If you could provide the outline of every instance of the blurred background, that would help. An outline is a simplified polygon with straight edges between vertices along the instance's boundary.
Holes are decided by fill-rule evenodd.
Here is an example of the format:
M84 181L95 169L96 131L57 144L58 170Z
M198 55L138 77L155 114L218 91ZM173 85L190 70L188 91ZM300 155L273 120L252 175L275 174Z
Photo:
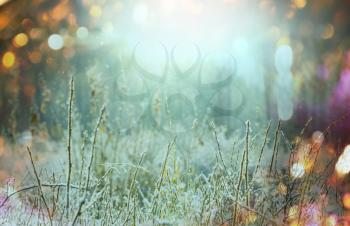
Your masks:
M313 118L309 131L324 130L334 121L339 120L332 128L330 139L340 145L346 144L349 138L350 120L347 115L350 92L350 54L349 47L350 17L350 0L252 0L248 1L236 0L45 0L24 1L20 0L0 0L0 127L2 136L15 140L18 133L24 140L31 129L40 127L47 138L60 139L66 126L67 99L70 77L74 75L76 92L76 105L80 123L89 129L99 107L104 103L108 106L110 125L121 131L127 131L137 126L165 131L185 132L196 122L203 122L209 119L227 127L228 134L238 128L244 128L244 121L248 119L258 123L281 119L287 122L285 127L292 133L301 129L309 119Z

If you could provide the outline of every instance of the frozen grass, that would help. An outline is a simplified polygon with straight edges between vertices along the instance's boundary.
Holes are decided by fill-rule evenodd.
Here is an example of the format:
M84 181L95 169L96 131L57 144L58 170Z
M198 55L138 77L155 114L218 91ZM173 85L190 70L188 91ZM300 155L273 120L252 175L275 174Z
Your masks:
M125 133L116 132L108 127L106 110L108 106L102 108L96 119L95 128L90 132L80 133L81 128L74 120L73 108L74 92L72 80L67 118L68 126L67 131L66 150L60 150L61 156L65 158L65 163L55 170L49 166L60 160L52 158L46 168L38 167L33 156L39 155L33 147L28 147L28 158L31 164L32 178L29 183L25 181L19 188L7 183L0 197L0 224L5 225L291 225L305 225L317 222L325 225L331 213L340 211L341 206L337 204L337 194L325 182L333 170L334 162L330 161L326 164L317 164L322 145L311 145L307 156L313 166L303 175L294 178L290 173L290 169L294 163L298 148L304 144L298 139L292 143L285 135L281 123L270 123L265 126L261 126L247 122L243 130L226 138L224 128L218 128L212 123L201 125L197 124L185 134L173 134L139 128Z

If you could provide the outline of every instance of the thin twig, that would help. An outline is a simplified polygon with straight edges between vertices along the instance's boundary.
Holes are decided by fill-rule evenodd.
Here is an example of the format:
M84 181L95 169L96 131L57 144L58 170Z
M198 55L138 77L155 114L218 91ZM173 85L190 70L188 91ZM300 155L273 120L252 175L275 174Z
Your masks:
M143 152L136 168L130 185L128 197L127 202L127 216L123 225L125 225L129 219L130 215L130 200L133 193L136 180L138 172L143 160L144 156L145 153Z
M81 158L81 162L79 178L79 186L83 185L82 184L83 174L83 170L85 163L85 148L87 137L88 136L86 130L83 134L83 142L80 150L81 154L80 152Z
M271 121L270 121L267 127L265 134L264 140L260 153L258 161L254 174L255 175L259 169L261 161L265 147L267 143L269 133L271 126Z
M66 196L66 216L67 220L69 219L70 197L70 185L71 181L72 161L72 155L71 151L72 145L72 110L73 106L74 88L74 80L73 76L72 76L70 84L70 95L69 99L68 118L68 132L67 155L68 159L67 172L67 177Z
M258 215L269 222L273 225L276 226L278 225L276 221L267 217L266 215L262 213L257 210L251 208L238 202L239 201L234 201L236 202L236 206L238 206L244 209L245 209L250 212L254 213ZM232 225L236 225L234 219L235 218L230 218L226 220L221 224L219 225L223 225L227 222L233 220L234 224Z
M176 141L176 137L177 139L176 135L174 139L171 143L168 144L167 152L164 160L163 163L161 171L160 178L158 184L156 188L156 192L154 198L154 199L152 206L151 211L153 214L156 208L155 206L157 197L161 187L163 183L165 171L166 171L167 162L170 152Z
M37 181L38 187L39 192L44 204L49 218L50 224L51 226L52 224L52 220L50 210L47 203L43 193L41 182L36 169L35 166L32 156L32 154L30 149L27 145L27 149L30 159L34 173L35 176Z
M275 134L274 144L272 158L270 163L269 174L270 176L272 171L273 167L274 161L276 153L277 146L278 142L278 138L279 132L281 125L281 120L279 120L277 128Z
M86 188L88 188L90 182L91 170L92 165L94 157L95 148L96 144L98 130L100 126L100 124L102 120L105 110L105 106L103 106L100 112L100 115L97 122L94 132L93 141L92 139L91 154L90 161L88 167L88 172L86 184Z
M97 136L97 133L105 111L105 106L103 106L100 112L100 113L94 132L94 134L91 149L91 155L89 164L87 170L87 178L86 180L84 194L79 203L79 205L75 215L73 219L72 226L75 225L79 217L82 213L82 208L86 201L87 197L87 192L89 188L91 172L91 169L94 157L95 148Z
M227 173L227 169L224 161L223 158L222 152L220 144L217 133L217 131L216 131L214 122L213 121L211 126L213 130L213 132L216 142L218 150L218 154L225 170Z
M237 214L239 202L238 201L240 190L241 185L243 176L244 161L245 161L246 152L244 151L241 162L240 169L240 173L237 187L235 197L235 206L233 211L233 215L232 220L233 218L232 226L236 226Z
M249 206L249 195L248 174L249 155L249 139L250 125L250 121L247 121L246 124L246 128L245 151L245 183L246 201L246 205Z
M4 199L0 205L0 208L2 208L7 202L11 197L17 194L30 190L37 188L38 188L38 185L29 185L31 186L24 187L17 190L12 193L8 194L5 199ZM65 184L41 184L41 187L49 187L53 188L60 187L64 187L67 185ZM74 185L71 185L70 184L71 188L77 189L81 189L78 186Z

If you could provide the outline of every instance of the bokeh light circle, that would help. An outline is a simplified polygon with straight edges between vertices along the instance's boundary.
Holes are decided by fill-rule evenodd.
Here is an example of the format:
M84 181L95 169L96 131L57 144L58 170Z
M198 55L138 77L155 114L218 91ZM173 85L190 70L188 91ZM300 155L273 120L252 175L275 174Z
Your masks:
M345 147L344 151L339 158L335 166L335 169L337 173L339 176L343 176L349 173L350 171L350 145L349 145Z
M64 43L64 41L62 37L63 36L61 36L57 34L52 34L48 39L48 44L51 49L55 50L59 50L63 47Z
M293 52L292 48L288 45L282 45L278 47L275 54L275 66L278 72L281 73L290 71L291 68L293 63Z
M24 33L20 33L16 35L13 40L13 43L15 47L19 48L24 46L27 45L28 41L28 36Z
M10 68L14 66L16 59L16 57L14 53L10 51L9 51L5 53L2 58L2 63L5 68Z
M83 27L79 27L76 32L76 36L80 39L86 39L88 37L89 33L88 29L87 28L82 26Z
M346 209L350 209L350 193L346 193L343 197L343 204Z

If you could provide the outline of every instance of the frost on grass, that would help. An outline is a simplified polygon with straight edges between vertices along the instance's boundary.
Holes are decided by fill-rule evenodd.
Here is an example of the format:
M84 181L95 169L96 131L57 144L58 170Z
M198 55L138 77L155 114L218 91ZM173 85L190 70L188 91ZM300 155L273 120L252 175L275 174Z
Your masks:
M33 156L30 162L28 153L22 152L22 157L26 156L27 173L22 181L11 184L4 182L0 195L0 207L1 223L11 225L27 223L33 225L186 225L299 225L322 224L333 219L341 207L336 201L334 189L327 181L333 170L335 162L325 163L326 159L322 154L324 147L322 143L311 140L289 139L283 131L283 126L279 122L262 125L247 121L246 126L227 136L225 129L210 122L197 123L186 133L173 133L160 130L145 129L141 126L122 132L114 129L109 123L108 105L96 114L92 129L85 129L76 119L80 117L71 104L68 110L68 126L65 138L52 144L56 154L49 161L40 159L42 144L33 141L28 149ZM67 142L69 145L70 159L67 150ZM19 144L18 150L27 145ZM337 216L337 221L341 221L341 216Z

